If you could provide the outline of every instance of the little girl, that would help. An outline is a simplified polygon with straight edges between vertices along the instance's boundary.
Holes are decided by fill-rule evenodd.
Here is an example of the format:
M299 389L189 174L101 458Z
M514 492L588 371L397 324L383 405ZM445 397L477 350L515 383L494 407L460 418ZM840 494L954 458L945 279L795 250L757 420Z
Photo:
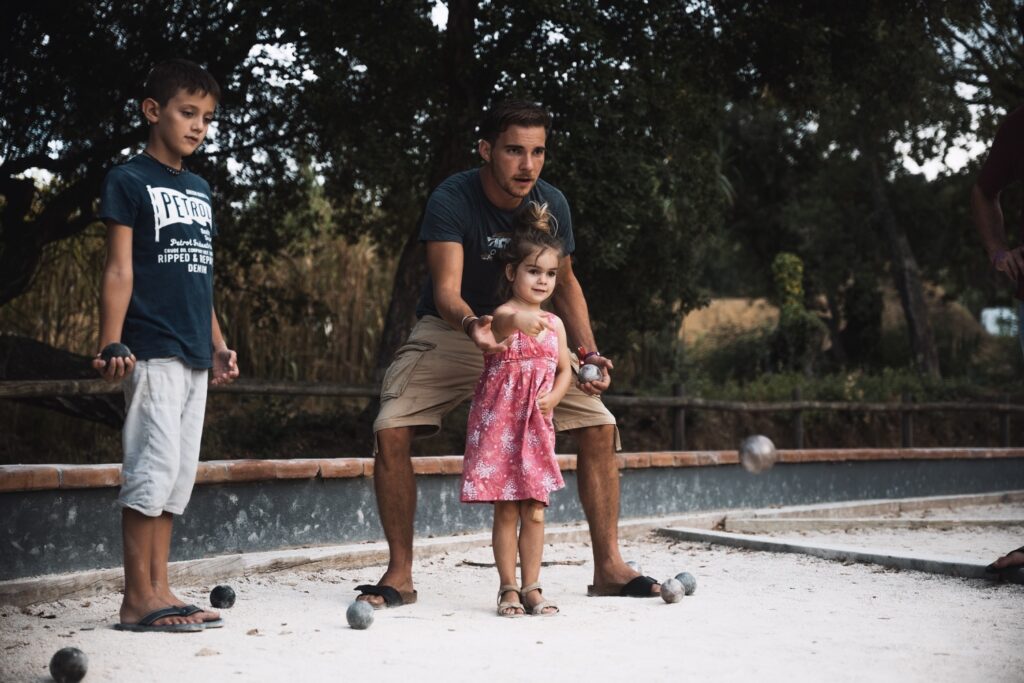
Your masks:
M491 327L497 341L505 341L506 350L485 356L484 369L478 382L469 415L462 482L462 502L494 502L493 550L500 581L497 614L504 617L557 614L558 606L544 599L539 578L544 536L543 520L550 493L565 486L554 454L555 436L551 414L570 386L571 369L564 325L558 317L541 309L541 304L552 295L564 246L551 232L547 207L532 202L516 216L512 238L500 257L505 265L503 292L508 300L494 311ZM522 569L522 588L515 584L517 545ZM517 540L517 521L521 524Z

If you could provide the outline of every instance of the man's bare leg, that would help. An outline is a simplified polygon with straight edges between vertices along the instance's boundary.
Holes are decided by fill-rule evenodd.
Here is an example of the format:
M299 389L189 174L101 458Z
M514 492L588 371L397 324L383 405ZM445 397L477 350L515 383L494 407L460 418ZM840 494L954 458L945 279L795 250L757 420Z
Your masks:
M148 517L133 509L122 508L123 555L125 584L123 600L120 609L120 622L126 624L135 624L152 612L168 607L168 603L153 592L150 574L156 527L156 518ZM158 618L153 625L182 624L196 622L193 618L177 616Z
M150 580L154 594L171 606L182 607L187 604L172 592L169 585L168 572L168 566L173 527L174 515L165 511L159 517L153 518L153 543L150 566ZM186 617L189 622L198 623L205 621L212 621L220 618L219 612L211 610L205 610Z
M375 460L373 478L379 516L388 545L390 558L387 570L377 585L387 585L401 592L413 592L412 568L414 523L417 495L414 472L411 462L411 444L414 427L400 427L378 431L376 435L378 450ZM384 605L384 597L364 595L358 598L378 607Z
M618 544L618 526L620 495L620 480L618 463L614 448L615 427L611 425L601 425L573 430L578 446L577 470L578 492L588 523L594 553L594 585L626 584L638 575L621 557ZM661 589L656 585L654 593Z

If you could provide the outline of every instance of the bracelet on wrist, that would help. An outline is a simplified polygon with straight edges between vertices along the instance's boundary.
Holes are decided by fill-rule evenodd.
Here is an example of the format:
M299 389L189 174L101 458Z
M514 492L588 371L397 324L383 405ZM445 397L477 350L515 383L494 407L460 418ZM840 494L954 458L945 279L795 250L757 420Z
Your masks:
M463 317L461 324L464 333L469 337L472 326L472 324L479 319L476 315L471 314Z

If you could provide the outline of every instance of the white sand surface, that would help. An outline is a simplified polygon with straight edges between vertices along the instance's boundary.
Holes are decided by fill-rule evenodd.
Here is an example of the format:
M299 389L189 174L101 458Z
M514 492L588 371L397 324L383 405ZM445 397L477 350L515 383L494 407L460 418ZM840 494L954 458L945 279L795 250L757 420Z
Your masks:
M661 580L685 569L698 577L697 593L672 606L657 599L587 598L584 591L591 578L590 550L584 543L548 545L542 577L548 597L560 604L563 613L554 617L497 618L493 606L498 582L495 569L471 564L491 562L489 547L418 560L415 570L420 599L416 605L376 612L373 627L362 632L348 628L344 617L356 584L375 581L384 568L267 574L228 581L238 593L237 604L224 612L225 628L189 634L131 634L113 630L120 598L118 593L19 608L0 607L0 681L46 681L49 657L62 646L82 648L91 659L87 681L515 681L930 681L1024 681L1024 587L826 561L798 555L766 553L678 542L653 535L623 544L624 557L640 561L644 571ZM204 605L210 586L181 589L182 596Z

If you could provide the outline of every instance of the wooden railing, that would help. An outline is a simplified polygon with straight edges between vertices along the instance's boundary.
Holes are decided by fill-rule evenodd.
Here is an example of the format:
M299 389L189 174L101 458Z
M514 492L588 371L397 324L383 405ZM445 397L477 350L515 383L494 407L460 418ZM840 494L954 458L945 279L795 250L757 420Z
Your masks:
M905 394L900 402L859 402L802 400L799 391L794 391L794 400L771 402L728 401L687 396L680 385L676 385L672 396L632 396L608 394L602 398L608 406L655 408L671 409L673 416L672 450L686 450L685 414L687 410L701 410L746 413L792 413L793 448L804 448L803 414L808 411L822 411L868 413L899 413L901 421L901 447L913 448L914 414L940 412L984 412L998 417L1001 447L1010 447L1010 420L1012 415L1024 413L1024 406L1005 402L915 402L911 396ZM245 380L226 385L210 387L211 392L230 394L342 397L372 399L379 395L379 385L350 385L330 383L285 382L254 380ZM65 396L114 394L121 391L120 386L98 380L0 381L0 398L14 399Z

